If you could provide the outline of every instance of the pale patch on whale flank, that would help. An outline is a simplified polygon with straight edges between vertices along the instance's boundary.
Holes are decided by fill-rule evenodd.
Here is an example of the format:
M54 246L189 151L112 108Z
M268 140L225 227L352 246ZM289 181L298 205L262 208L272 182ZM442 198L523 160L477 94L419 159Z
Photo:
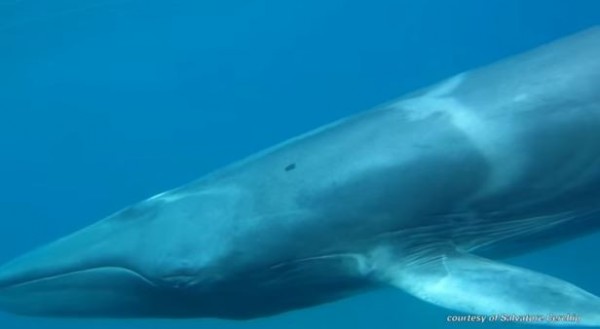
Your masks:
M464 81L468 73L461 73L450 78L441 83L437 86L434 86L432 90L426 94L432 97L440 97L447 96L456 90Z
M422 120L427 118L434 114L447 112L447 105L446 103L449 98L449 95L457 89L463 82L466 74L463 73L455 76L434 87L423 95L417 97L401 100L391 104L389 108L399 110L406 114L409 120Z
M495 191L511 184L521 172L522 164L518 159L511 155L511 142L506 131L493 122L484 118L478 110L465 105L458 100L453 94L465 80L469 73L465 73L454 76L423 94L417 97L402 100L392 104L391 108L402 112L409 121L417 121L427 119L433 115L440 114L448 115L453 125L461 130L467 136L469 140L490 163L495 166L487 186L480 192L485 193ZM527 95L520 95L519 101L527 100Z
M505 130L510 128L499 126L492 121L482 118L482 115L478 114L477 109L472 109L464 105L454 97L439 99L444 102L445 112L451 115L452 123L468 136L471 143L476 146L483 156L487 159L493 170L490 178L487 184L481 192L481 194L485 194L500 190L512 185L520 177L524 165L521 158L515 155L519 153L515 151L514 141L508 136L512 136Z

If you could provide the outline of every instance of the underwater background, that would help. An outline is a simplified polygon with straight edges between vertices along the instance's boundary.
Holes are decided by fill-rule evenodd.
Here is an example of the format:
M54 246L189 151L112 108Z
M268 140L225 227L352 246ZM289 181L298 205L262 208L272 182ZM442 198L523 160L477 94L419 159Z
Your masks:
M269 1L247 0L196 1L0 0L0 263L96 221L125 206L184 183L266 147L342 117L362 111L459 72L481 66L600 23L600 0L477 0L347 1L337 0ZM0 328L204 328L219 329L330 328L405 328L502 327L486 324L446 323L446 315L457 314L419 301L397 290L388 289L325 305L269 318L243 322L212 320L61 320L26 318L0 313ZM562 278L600 294L599 233L507 261Z

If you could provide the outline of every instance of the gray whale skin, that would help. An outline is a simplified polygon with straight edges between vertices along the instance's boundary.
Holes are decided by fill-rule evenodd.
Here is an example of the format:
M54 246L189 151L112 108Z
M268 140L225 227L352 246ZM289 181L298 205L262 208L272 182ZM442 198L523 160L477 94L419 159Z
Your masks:
M461 74L361 114L346 118L291 140L183 186L139 202L73 234L9 262L0 269L0 310L28 316L114 318L201 318L251 319L322 304L384 287L393 287L427 302L461 313L483 315L539 316L534 323L544 325L600 326L600 297L561 279L504 263L498 260L575 238L600 229L600 28L596 27L492 65ZM571 323L547 318L550 314L571 316Z

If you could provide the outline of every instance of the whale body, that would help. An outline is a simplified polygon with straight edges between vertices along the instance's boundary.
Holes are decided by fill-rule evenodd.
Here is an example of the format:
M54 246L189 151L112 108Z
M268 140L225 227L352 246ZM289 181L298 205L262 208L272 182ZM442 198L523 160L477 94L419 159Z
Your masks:
M383 287L393 287L432 304L469 314L526 316L541 315L536 321L543 325L565 325L543 317L548 314L573 314L578 320L568 325L600 326L600 298L564 280L497 261L505 257L517 255L594 232L600 228L600 28L596 27L491 65L466 72L363 113L333 123L293 139L178 188L160 194L126 208L82 230L14 260L0 268L0 310L31 316L129 318L183 318L202 317L245 319L268 316L338 300Z

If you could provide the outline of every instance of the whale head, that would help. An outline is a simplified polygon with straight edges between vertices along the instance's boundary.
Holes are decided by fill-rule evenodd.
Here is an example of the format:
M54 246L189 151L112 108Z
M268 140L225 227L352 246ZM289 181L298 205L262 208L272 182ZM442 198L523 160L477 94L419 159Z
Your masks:
M228 229L231 208L222 203L232 199L222 193L201 193L199 194L155 197L128 208L82 230L16 259L0 268L0 309L21 315L60 317L185 317L210 315L211 304L210 295L218 294L214 283L225 275L215 262L227 249L227 235L224 231ZM198 222L211 224L198 228Z

